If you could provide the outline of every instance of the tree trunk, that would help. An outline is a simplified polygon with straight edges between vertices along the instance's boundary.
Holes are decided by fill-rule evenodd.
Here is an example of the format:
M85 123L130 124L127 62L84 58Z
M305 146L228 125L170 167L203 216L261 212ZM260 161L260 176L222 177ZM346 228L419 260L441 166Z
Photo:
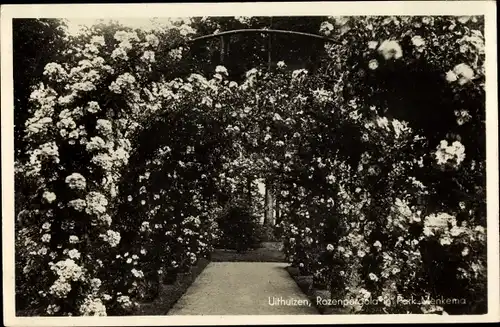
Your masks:
M223 36L221 36L220 39L220 47L221 45L220 52L220 64L222 65L224 62L225 46L225 41Z
M278 224L281 222L280 202L280 194L279 189L276 193L276 216L275 223Z
M270 182L266 182L266 200L267 198L266 204L267 218L264 222L268 225L273 225L275 221L274 220L274 196L272 188Z
M265 183L265 188L264 205L264 218L263 225L268 225L269 217L268 210L269 192L268 185L269 184Z
M247 199L250 206L252 205L252 181L251 177L247 177Z

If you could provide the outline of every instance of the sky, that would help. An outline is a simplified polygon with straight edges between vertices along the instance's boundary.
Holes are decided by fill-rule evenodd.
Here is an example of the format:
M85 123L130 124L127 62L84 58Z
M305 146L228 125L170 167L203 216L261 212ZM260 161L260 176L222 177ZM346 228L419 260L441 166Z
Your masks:
M113 18L112 20L117 22L125 26L135 28L140 28L144 30L149 30L154 28L158 24L167 24L173 19L179 19L177 18L167 17L165 18ZM103 19L95 18L67 18L66 21L68 28L68 32L73 35L79 34L82 26L90 26L95 24L101 21L108 22L112 19L107 18Z

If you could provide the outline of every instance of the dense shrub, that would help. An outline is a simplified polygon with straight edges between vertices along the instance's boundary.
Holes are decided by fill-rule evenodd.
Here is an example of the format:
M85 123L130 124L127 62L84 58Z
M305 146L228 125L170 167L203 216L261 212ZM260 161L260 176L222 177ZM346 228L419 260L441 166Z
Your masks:
M257 227L257 233L259 241L260 242L279 242L280 240L277 232L275 227L273 225L263 224L259 224Z
M249 205L241 201L237 201L229 204L228 208L224 212L218 220L218 225L221 232L221 237L219 247L235 250L239 252L243 252L256 247L259 245L261 228L257 217L253 214L252 209Z

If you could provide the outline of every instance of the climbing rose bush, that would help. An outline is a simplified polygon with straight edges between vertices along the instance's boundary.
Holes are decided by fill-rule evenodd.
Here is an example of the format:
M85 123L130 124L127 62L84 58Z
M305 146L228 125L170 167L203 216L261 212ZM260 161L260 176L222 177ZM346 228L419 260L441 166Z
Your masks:
M319 230L324 234L334 231L335 239L322 239L322 253L309 256L302 254L305 247L294 244L298 232L293 217L285 231L285 245L288 256L294 265L309 266L320 258L328 257L317 271L329 270L329 288L336 298L343 296L360 304L344 308L351 313L486 313L486 241L484 63L484 43L482 17L333 17L322 25L321 31L336 41L327 46L331 68L323 76L334 99L329 106L330 110L344 113L336 120L336 127L351 134L352 139L344 146L335 139L335 130L320 132L308 155L312 157L318 147L334 148L335 152L321 158L338 158L333 166L338 168L331 198L336 207L325 217L312 215L300 229L327 226ZM413 296L422 301L416 305L397 305L396 298L408 299ZM451 304L438 305L433 300L442 298L453 300ZM326 118L328 110L317 112L313 106L314 117ZM378 305L363 305L367 299L378 300ZM309 205L308 211L318 204L326 207L326 201ZM306 187L305 194L313 194L316 189ZM326 177L331 168L323 163ZM316 122L306 128L313 130L318 126Z
M123 291L114 286L122 281L107 268L112 264L126 265L130 259L116 254L123 239L120 229L120 218L116 216L117 198L121 195L118 183L129 162L135 134L140 131L141 123L161 108L155 100L160 96L153 72L155 68L155 52L175 65L183 49L173 57L171 49L186 36L181 25L167 30L161 30L147 34L140 31L118 30L111 34L109 29L95 28L80 37L66 52L71 61L47 64L44 73L45 79L31 95L33 115L26 122L29 159L19 165L18 172L37 190L24 210L18 214L22 218L18 238L18 293L30 298L28 309L42 315L104 315L131 307L132 289ZM140 278L142 272L135 268L134 274ZM134 265L139 261L134 253Z

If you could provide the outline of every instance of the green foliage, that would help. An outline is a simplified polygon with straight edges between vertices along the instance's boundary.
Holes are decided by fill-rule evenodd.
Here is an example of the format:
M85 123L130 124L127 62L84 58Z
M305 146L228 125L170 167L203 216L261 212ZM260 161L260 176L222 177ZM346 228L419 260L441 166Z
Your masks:
M253 215L252 210L246 203L240 202L232 202L218 220L218 224L221 232L219 247L235 250L239 252L244 252L257 246L258 246L260 239L260 231L258 219L257 217Z

